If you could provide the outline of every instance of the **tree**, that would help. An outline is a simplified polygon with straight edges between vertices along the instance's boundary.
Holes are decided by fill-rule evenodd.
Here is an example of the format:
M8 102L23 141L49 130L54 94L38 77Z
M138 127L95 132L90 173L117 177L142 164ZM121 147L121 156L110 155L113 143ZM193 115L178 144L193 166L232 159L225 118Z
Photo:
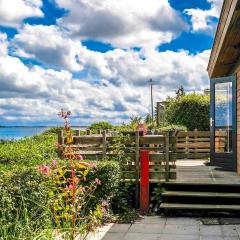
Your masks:
M177 99L186 95L186 93L182 85L174 92L176 93L176 97Z
M141 123L142 119L142 117L140 116L132 116L130 117L131 123L129 124L136 124Z
M148 113L145 118L144 122L147 124L152 124L153 120L151 114Z

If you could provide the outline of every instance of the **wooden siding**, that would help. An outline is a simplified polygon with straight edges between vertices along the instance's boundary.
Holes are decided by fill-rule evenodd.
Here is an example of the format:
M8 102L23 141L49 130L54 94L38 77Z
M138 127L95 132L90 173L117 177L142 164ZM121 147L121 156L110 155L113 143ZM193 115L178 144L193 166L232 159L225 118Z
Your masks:
M239 8L240 4L240 0L225 0L223 4L222 12L220 18L217 31L215 37L214 43L211 54L208 66L208 73L210 78L222 77L229 75L236 62L239 57L239 40L240 36L239 21L239 17L240 13Z
M239 176L240 174L240 64L236 70L237 78L237 110L236 114L237 118L237 172Z

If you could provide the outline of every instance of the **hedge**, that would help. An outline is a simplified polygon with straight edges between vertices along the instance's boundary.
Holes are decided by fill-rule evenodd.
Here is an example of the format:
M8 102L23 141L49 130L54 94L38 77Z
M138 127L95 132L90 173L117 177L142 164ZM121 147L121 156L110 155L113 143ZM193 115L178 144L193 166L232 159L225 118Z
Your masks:
M201 130L209 130L209 116L210 100L209 96L202 95L198 94L188 94L190 95L183 96L179 98L170 100L166 107L166 119L168 123L172 124L176 124L186 126L188 130L192 130L196 129Z

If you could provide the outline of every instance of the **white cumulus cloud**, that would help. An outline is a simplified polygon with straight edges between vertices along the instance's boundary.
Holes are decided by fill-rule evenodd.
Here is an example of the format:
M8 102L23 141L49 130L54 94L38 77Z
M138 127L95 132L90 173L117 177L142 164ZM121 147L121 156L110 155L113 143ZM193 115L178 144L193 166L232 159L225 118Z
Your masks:
M41 9L42 4L42 0L0 0L0 25L1 25L9 27L18 27L22 24L23 20L29 17L43 17L44 15Z
M215 21L219 16L220 14L223 1L224 0L206 0L211 4L211 8L208 10L203 10L198 8L194 9L186 9L185 11L190 17L191 15L192 28L194 32L201 31L209 31L209 29L212 33L215 29L216 25L216 20L214 23L213 19L215 18Z
M132 0L110 0L100 0L102 1L94 0L81 0L77 1L73 0L56 0L57 4L69 11L68 15L63 17L58 21L60 25L66 28L71 32L73 37L84 39L95 39L112 44L113 46L121 48L156 46L169 42L176 37L179 33L188 29L188 25L182 18L179 12L178 12L172 8L167 0L140 0L136 1Z

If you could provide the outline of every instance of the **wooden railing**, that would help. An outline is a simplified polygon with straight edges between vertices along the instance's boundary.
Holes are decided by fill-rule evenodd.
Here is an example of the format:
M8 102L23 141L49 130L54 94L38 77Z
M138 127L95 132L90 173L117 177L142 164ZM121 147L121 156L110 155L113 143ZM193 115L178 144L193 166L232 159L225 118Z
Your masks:
M179 159L208 159L210 156L210 132L208 131L200 131L197 130L193 131L181 131L176 134L177 139L176 152L176 158Z
M140 166L139 161L139 155L143 149L150 152L149 157L149 172L150 182L160 182L164 180L168 181L170 179L176 179L176 167L175 163L176 157L174 153L176 149L176 136L171 136L167 133L160 135L153 135L139 136L139 131L134 132L124 133L125 137L124 144L124 161L122 161L123 177L126 180L135 180L139 181ZM81 135L77 130L77 134L73 136L73 143L71 146L65 145L65 139L62 132L59 133L58 138L59 145L62 145L62 149L70 147L75 151L75 153L83 156L87 159L93 159L98 160L107 157L115 157L116 155L112 146L115 138L114 133L108 133L103 130L101 134L87 135Z
M126 160L123 164L124 174L124 178L128 180L139 179L139 155L142 149L150 151L149 158L149 170L150 182L158 182L163 180L176 179L176 160L189 159L209 159L210 155L210 131L199 131L195 130L195 131L163 132L159 132L154 135L150 135L140 136L138 131L134 132L126 132L122 134L125 135L124 145L123 149ZM73 143L71 146L65 145L65 138L62 131L58 133L58 143L64 148L70 147L76 152L74 153L82 155L87 159L92 160L96 160L108 157L115 157L117 153L114 153L114 139L116 139L117 133L113 132L101 131L96 134L92 134L89 130L85 131L83 136L79 130L77 130L73 137ZM217 133L216 138L218 142L222 142L222 138L222 133ZM217 146L223 148L222 143ZM221 139L218 141L219 136Z

